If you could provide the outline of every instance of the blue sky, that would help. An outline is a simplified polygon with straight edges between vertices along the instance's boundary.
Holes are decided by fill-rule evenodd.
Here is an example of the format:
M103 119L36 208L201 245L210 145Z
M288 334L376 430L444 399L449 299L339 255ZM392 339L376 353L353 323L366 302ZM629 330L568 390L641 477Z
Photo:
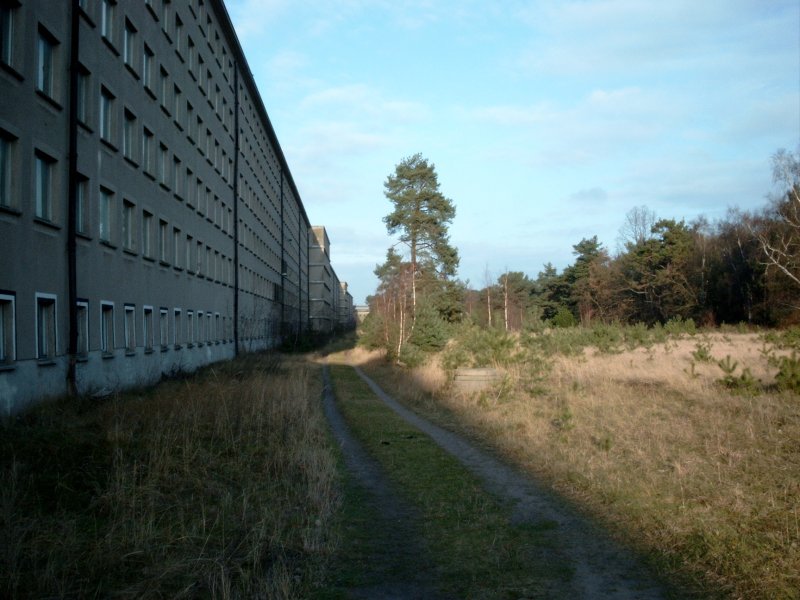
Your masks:
M800 2L796 0L571 0L558 1L410 0L227 0L227 7L313 225L326 225L331 241L331 258L339 278L348 282L357 304L376 289L373 269L393 243L381 219L392 210L383 193L383 183L402 159L419 152L435 164L442 192L457 205L450 238L461 254L460 278L479 288L509 268L536 276L548 260L560 269L572 262L572 245L595 234L613 254L626 212L644 204L662 218L723 217L729 206L758 209L772 190L770 157L779 147L795 151L800 143Z

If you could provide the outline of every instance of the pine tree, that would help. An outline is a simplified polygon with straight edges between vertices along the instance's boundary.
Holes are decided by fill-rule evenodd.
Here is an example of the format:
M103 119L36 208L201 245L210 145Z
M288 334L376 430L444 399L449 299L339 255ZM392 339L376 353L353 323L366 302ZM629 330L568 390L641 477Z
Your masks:
M394 210L383 219L390 234L400 233L400 240L409 246L412 271L412 326L416 315L417 299L417 289L416 280L423 265L426 272L434 272L442 281L454 276L459 262L457 249L450 245L448 228L455 215L455 204L440 192L438 178L434 165L418 153L403 160L396 166L395 173L384 182L385 196L394 204Z

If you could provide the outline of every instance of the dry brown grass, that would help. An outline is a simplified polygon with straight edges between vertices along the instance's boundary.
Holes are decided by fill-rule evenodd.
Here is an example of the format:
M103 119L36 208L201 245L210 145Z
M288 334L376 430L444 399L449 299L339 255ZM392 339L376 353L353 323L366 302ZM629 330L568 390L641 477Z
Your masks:
M139 597L299 597L316 582L331 546L328 528L338 503L335 487L336 463L319 403L322 384L314 368L300 361L277 363L268 357L249 356L184 380L164 383L151 390L119 396L95 406L70 402L43 407L2 430L2 509L3 595L7 597L51 596L64 597L108 596Z
M526 364L511 366L505 385L488 393L466 395L449 390L444 373L435 365L415 370L410 380L374 362L368 369L401 398L494 444L501 452L548 482L558 491L602 519L628 541L653 554L668 574L684 577L704 595L713 593L736 598L800 598L800 401L797 395L779 393L767 385L776 373L760 353L762 345L757 336L745 334L711 334L614 354L601 354L590 348L578 357L555 357L544 380L534 387L526 386ZM698 362L693 355L700 342L708 346L714 359L730 358L764 382L757 395L736 395L716 382L724 375L715 362Z

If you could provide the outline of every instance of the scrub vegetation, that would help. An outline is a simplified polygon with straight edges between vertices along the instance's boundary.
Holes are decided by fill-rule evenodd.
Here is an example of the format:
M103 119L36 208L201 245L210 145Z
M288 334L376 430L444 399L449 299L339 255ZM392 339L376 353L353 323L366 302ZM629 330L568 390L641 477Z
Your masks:
M606 326L555 329L519 334L471 326L462 327L443 351L415 369L399 369L383 359L380 352L355 351L350 357L396 397L441 424L489 443L502 455L602 521L626 541L650 556L669 579L681 581L699 595L741 598L797 598L800 588L800 411L797 381L800 329L758 334L732 328L698 331L691 322L677 320L655 328ZM482 392L462 393L452 384L454 369L460 366L494 366L504 375L500 382Z
M3 597L302 597L321 580L324 565L332 549L329 523L338 509L335 456L330 447L326 425L318 400L322 389L318 372L310 376L308 363L266 355L252 355L150 388L103 399L65 400L44 405L0 429L1 468L0 543Z

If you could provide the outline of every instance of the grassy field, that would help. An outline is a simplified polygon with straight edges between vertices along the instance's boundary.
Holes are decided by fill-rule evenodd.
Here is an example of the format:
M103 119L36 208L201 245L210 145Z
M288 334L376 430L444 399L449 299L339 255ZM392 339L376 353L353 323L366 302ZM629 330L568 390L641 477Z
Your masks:
M101 400L66 400L42 406L0 429L0 544L2 597L303 597L323 579L323 568L333 550L330 523L338 508L336 462L319 402L321 387L318 368L303 362L262 354L207 368L197 375Z
M700 595L742 598L800 598L800 396L790 391L781 391L774 382L781 356L789 355L793 342L746 333L674 334L656 342L646 339L641 344L607 340L608 333L600 333L598 345L574 343L555 338L514 342L517 350L496 351L495 361L505 374L504 382L485 392L465 394L453 389L448 372L441 367L451 356L410 372L390 368L377 356L357 349L349 355L394 395L443 424L490 442L497 450L612 527L623 538L651 555L664 574L681 580ZM482 352L494 344L482 343Z

